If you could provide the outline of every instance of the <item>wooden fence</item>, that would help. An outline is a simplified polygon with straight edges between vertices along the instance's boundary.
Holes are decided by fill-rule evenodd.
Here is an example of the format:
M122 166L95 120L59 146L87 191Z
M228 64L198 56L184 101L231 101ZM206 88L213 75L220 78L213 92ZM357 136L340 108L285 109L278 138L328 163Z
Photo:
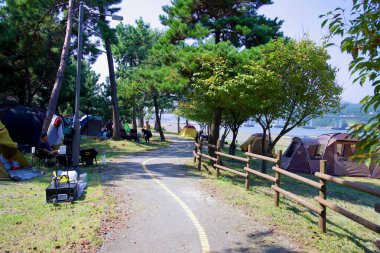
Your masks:
M333 183L347 187L369 194L380 197L380 190L372 188L360 183L348 181L337 177L331 176L326 174L326 160L320 160L320 171L315 173L315 176L319 178L319 182L317 182L280 168L281 152L277 152L276 158L268 157L248 152L245 152L246 157L240 157L222 153L219 146L209 144L200 142L195 144L194 157L194 162L198 161L198 169L201 170L202 162L202 158L208 159L216 170L217 177L220 177L220 171L227 171L236 175L242 176L245 180L245 189L248 190L250 183L250 175L259 177L274 183L271 187L274 192L274 206L279 207L280 201L280 194L313 211L319 216L319 228L321 232L326 232L326 209L328 208L377 233L380 234L380 226L341 207L327 200L327 182ZM299 196L286 190L281 188L281 176L286 176L319 190L319 195L314 198L318 205L313 204ZM271 162L275 164L272 168L275 173L274 177L270 175L257 171L251 168L251 159L256 159L264 161ZM232 169L221 165L223 156L224 157L245 163L244 172ZM216 157L212 157L206 154L202 150L203 146L214 148ZM380 213L380 203L373 205L376 212ZM376 241L375 244L380 249L380 241ZM247 149L251 151L251 145Z

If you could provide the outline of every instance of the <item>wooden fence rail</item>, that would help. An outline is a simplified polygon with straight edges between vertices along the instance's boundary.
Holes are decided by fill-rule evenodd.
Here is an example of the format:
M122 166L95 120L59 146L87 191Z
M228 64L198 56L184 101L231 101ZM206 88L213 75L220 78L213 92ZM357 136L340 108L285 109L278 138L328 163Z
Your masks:
M229 172L241 176L245 178L245 189L249 190L249 181L250 175L254 175L274 183L271 187L274 192L274 205L278 208L280 201L280 194L313 211L319 215L319 228L321 232L326 232L326 209L328 208L350 219L375 232L380 234L380 226L357 215L327 200L326 201L327 191L327 182L331 182L337 184L379 197L380 197L380 190L358 183L349 181L332 176L326 174L326 160L320 160L320 171L315 173L315 177L319 178L319 182L307 178L285 170L280 167L281 152L278 152L276 158L267 157L249 152L245 152L246 158L227 154L220 152L220 145L212 145L200 142L195 144L195 149L193 152L195 162L198 158L198 169L201 170L201 163L203 157L213 162L213 166L216 170L217 178L220 174L220 170ZM314 198L318 206L305 200L297 195L281 188L281 176L286 176L305 184L319 189L319 195ZM251 159L257 159L268 162L276 164L272 169L275 173L274 177L251 168ZM245 173L222 165L222 157L228 158L246 163L243 168ZM210 147L216 149L216 157L212 157L206 154L202 153L202 146ZM380 214L380 202L374 205L374 210ZM380 248L380 241L376 241L375 245ZM251 151L251 146L249 146L247 151Z
M318 172L316 172L315 175L316 176L323 179L327 181L333 182L337 184L361 191L375 196L380 197L380 189L375 189L365 185L355 182L353 182L342 179L332 176L328 175Z

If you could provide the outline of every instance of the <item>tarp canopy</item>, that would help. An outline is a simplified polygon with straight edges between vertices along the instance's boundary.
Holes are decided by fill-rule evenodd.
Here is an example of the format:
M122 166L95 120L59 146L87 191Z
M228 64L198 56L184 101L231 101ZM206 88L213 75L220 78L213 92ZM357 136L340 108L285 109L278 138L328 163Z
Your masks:
M297 137L293 138L292 142L287 149L281 159L281 167L286 170L303 173L308 173L312 174L320 170L320 160L327 160L327 174L337 176L356 176L376 178L380 178L380 168L374 164L372 164L368 167L363 163L358 163L352 160L352 156L355 152L355 145L357 141L344 133L339 133L335 134L324 134L315 139L301 139Z
M262 144L263 134L257 133L252 135L240 146L240 148L243 152L247 152L248 151L248 147L250 144L252 149L251 152L257 154L262 155ZM265 145L268 146L269 140L268 136L265 141Z
M182 137L193 138L195 138L197 134L197 132L195 128L191 128L186 127L182 128L182 129L178 135Z

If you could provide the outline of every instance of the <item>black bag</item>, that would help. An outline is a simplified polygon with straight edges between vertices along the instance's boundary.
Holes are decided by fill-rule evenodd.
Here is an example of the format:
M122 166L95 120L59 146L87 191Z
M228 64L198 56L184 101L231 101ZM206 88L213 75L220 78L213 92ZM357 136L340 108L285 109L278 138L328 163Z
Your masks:
M94 159L96 164L97 164L97 160L96 157L98 153L95 148L91 148L91 149L80 150L81 161L86 165L94 165Z

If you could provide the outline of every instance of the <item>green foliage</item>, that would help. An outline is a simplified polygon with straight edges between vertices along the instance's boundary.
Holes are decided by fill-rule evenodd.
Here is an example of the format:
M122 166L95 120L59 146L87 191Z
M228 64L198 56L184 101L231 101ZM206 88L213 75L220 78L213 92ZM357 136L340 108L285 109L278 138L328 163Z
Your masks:
M110 95L109 88L104 84L98 82L100 76L92 70L90 65L84 61L82 61L81 86L81 94L80 113L85 114L101 116L105 119L109 119L111 114L111 110L109 105L110 101L109 97ZM59 96L58 108L57 111L65 115L74 114L74 102L76 83L76 72L77 62L72 56L68 61L68 65L66 71L66 73Z
M373 106L376 111L380 105L380 53L379 49L380 43L380 29L379 24L380 14L379 10L380 4L378 0L365 0L361 1L353 0L353 6L351 10L345 10L340 7L320 17L325 19L322 23L322 27L327 26L330 32L330 37L337 36L342 38L340 45L341 51L350 54L353 58L349 68L352 74L356 77L354 81L359 82L361 86L367 81L371 83L375 94L366 96L361 102L365 112L369 112ZM359 126L353 129L352 135L361 138L358 144L361 155L364 159L368 159L372 158L376 163L380 163L378 156L380 152L379 142L380 130L380 114L376 114L365 126ZM348 18L344 15L348 12ZM329 47L332 43L326 45Z
M63 43L65 28L64 22L56 17L64 12L55 6L56 1L28 0L21 1L4 1L4 4L0 5L0 80L1 86L0 97L3 98L7 97L16 100L18 103L30 105L33 103L36 96L41 97L42 100L47 100L50 94L50 86L54 81L59 62L60 52Z
M184 101L179 103L178 106L176 113L178 116L197 122L200 126L203 122L209 124L211 120L213 112L212 108L205 102L201 100L199 101L191 100L189 101Z
M218 107L225 108L229 106L233 99L230 98L234 95L230 92L234 91L234 83L231 82L238 74L242 68L242 64L247 61L237 49L227 42L223 42L218 44L207 43L198 47L190 47L182 51L180 69L183 74L190 77L192 99L201 100L206 102L208 106L213 108Z
M116 32L117 38L118 43L113 46L113 51L115 60L118 64L119 71L127 67L133 68L138 66L143 63L143 61L147 59L149 54L148 53L153 47L154 43L156 43L159 37L159 32L152 29L149 24L145 23L141 18L135 22L136 26L119 24L116 28Z
M330 66L327 62L329 57L326 51L323 47L317 46L310 40L304 40L299 42L291 41L278 40L259 47L257 53L253 55L253 61L246 67L245 72L237 77L237 82L241 82L246 85L240 85L241 89L242 98L253 102L250 103L253 116L262 127L265 135L267 130L271 138L270 128L273 121L277 119L285 119L284 127L266 151L270 152L276 143L282 136L290 131L297 126L303 125L308 121L324 114L336 112L340 107L340 95L343 88L335 83L335 69Z
M46 107L50 97L53 83L56 77L58 67L65 33L66 21L67 3L61 5L59 1L46 1L34 0L10 1L5 1L0 7L0 82L1 84L0 95L1 100L5 99L14 100L21 104L32 105L37 105L42 107ZM71 61L65 73L65 81L60 94L60 98L58 106L62 112L67 111L73 111L66 109L73 103L74 93L73 94L76 72L75 67ZM97 43L95 40L89 41L89 37L95 35L94 31L90 28L93 24L86 10L85 12L84 41L84 53L87 62L94 62L100 51L96 49ZM74 22L72 37L75 38L77 33L77 22ZM72 49L70 55L74 55L75 51ZM72 38L72 43L76 45L76 41Z
M220 0L216 1L198 0L173 0L171 6L164 6L163 9L166 15L160 15L161 23L169 27L166 36L172 43L176 43L187 38L200 39L205 38L212 34L217 44L221 41L229 41L235 46L239 47L243 46L248 47L256 46L267 42L274 37L283 36L279 31L282 21L278 21L277 19L271 20L261 15L257 15L257 9L265 5L271 4L271 0L250 0L240 1L232 0L224 1Z

